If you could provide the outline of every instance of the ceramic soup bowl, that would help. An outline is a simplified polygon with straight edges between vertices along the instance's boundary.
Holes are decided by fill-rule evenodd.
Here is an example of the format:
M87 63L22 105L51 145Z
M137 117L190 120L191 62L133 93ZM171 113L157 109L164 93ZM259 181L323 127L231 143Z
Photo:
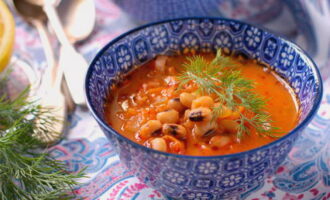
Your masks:
M238 21L220 18L204 18L184 18L159 22L145 25L123 34L106 45L96 56L90 66L86 77L85 88L89 108L103 131L115 148L122 162L142 181L168 196L181 199L222 199L232 197L242 197L248 195L253 190L263 184L266 177L273 174L278 166L283 162L296 140L315 114L319 106L322 94L322 82L317 68L313 61L296 45L257 27ZM300 113L299 124L289 133L283 137L267 145L245 152L221 156L202 157L170 154L153 150L133 142L121 135L106 123L104 116L104 105L108 95L110 87L120 82L128 73L161 54L170 55L189 51L206 52L213 52L219 48L224 48L226 52L240 54L246 57L256 60L269 66L288 82L293 89L300 103Z

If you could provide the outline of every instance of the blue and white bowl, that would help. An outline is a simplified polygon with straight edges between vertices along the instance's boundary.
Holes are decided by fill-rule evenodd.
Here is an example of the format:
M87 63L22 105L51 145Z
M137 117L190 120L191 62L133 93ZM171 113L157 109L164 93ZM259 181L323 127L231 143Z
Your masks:
M220 18L206 18L184 18L159 22L139 27L120 36L109 43L99 52L90 65L87 75L85 84L88 106L105 134L114 146L124 164L135 173L137 177L147 184L168 196L181 199L222 199L232 197L243 197L262 185L266 177L273 174L278 166L282 163L296 140L315 114L319 106L322 94L322 82L317 68L311 59L296 45L286 40L254 26L237 21ZM285 136L267 145L245 152L222 156L199 157L195 156L177 155L156 151L135 143L119 134L106 123L104 116L104 104L109 94L109 88L121 81L123 77L132 71L160 54L171 55L189 51L206 52L213 52L219 48L224 48L227 53L238 53L244 56L261 62L270 66L291 85L300 103L300 113L299 125Z

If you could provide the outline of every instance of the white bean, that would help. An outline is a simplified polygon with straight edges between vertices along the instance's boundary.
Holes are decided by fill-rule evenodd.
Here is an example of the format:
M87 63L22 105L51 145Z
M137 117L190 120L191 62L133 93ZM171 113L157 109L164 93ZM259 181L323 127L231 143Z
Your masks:
M228 145L232 142L232 139L230 137L226 136L214 136L209 140L209 144L213 146L221 148L222 147L224 147Z
M193 94L185 92L184 92L180 94L180 102L185 106L190 108L193 100L195 99L195 96Z
M238 127L239 129L239 125L236 121L232 120L222 120L219 122L219 126L222 126L225 130L226 131L232 134L233 134L237 133Z
M177 111L173 109L170 110L158 113L157 114L156 118L162 123L164 124L165 123L176 123L179 119L179 115L178 111Z
M140 128L139 135L141 139L147 139L149 138L159 131L160 133L162 126L162 125L160 121L156 120L150 120L147 122Z
M151 147L152 149L165 152L167 151L167 145L166 141L162 138L155 138L150 141Z
M174 99L170 99L168 102L168 107L169 109L173 109L179 112L182 112L184 109L184 107L180 101L180 99L178 98L172 98Z
M202 97L198 97L198 98L193 100L192 103L191 107L194 109L194 108L205 107L209 108L213 107L214 103L214 100L209 96L200 96Z

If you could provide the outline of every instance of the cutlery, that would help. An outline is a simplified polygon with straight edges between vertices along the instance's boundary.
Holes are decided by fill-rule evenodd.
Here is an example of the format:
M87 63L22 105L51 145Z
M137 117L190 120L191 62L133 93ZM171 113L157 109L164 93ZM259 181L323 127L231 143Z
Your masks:
M58 5L56 9L61 23L63 27L63 29L71 44L74 44L79 41L86 39L92 32L94 28L95 24L96 17L95 10L95 4L93 0L64 0L66 1L61 1Z
M39 7L29 3L28 1L22 0L12 0L13 6L22 17L36 28L39 34L42 44L46 58L47 63L47 67L43 77L42 78L40 87L32 86L32 88L39 88L39 91L33 91L31 92L37 96L31 96L32 99L37 101L42 107L49 108L53 109L52 112L55 117L60 120L55 120L53 124L53 135L36 135L40 140L47 144L52 144L59 140L64 130L65 126L65 121L67 114L69 101L67 105L66 99L61 89L63 75L61 70L56 63L54 58L54 54L50 42L49 37L44 24L46 17L42 9Z
M61 1L57 8L59 19L63 27L63 30L71 44L73 45L77 42L85 39L91 34L94 28L96 15L95 14L95 5L93 0L64 0L66 1ZM84 81L85 74L87 70L87 64L81 59L77 59L75 62L71 57L71 53L63 45L60 50L60 54L59 59L60 65L63 66L63 70L66 78L69 82L69 87L71 87L71 91L75 91L75 95L80 95L76 99L76 103L79 104L85 103L80 100L84 96L80 93L84 91L79 87L82 87L84 83L80 81ZM80 73L77 73L77 70L84 70ZM80 88L73 88L78 87Z
M74 47L69 40L63 28L55 7L58 5L59 1L53 0L29 0L29 2L33 3L37 6L42 7L47 16L51 26L61 45L61 54L60 65L64 72L65 77L72 97L75 104L80 105L86 106L84 91L83 87L84 83L85 75L87 71L88 64L84 58ZM80 21L80 25L84 24L84 21ZM89 13L83 13L87 15Z

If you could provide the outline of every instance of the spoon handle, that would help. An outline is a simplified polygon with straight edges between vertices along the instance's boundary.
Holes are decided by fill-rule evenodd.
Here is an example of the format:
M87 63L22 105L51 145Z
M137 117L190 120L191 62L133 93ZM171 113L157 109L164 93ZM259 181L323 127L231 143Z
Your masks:
M63 76L61 70L56 63L54 58L54 54L50 42L49 37L44 25L41 21L37 20L30 20L36 28L39 34L42 43L48 66L41 81L41 91L35 96L30 96L33 98L37 98L36 100L45 108L52 108L55 117L59 118L59 120L53 122L53 128L54 134L44 134L36 135L36 137L46 144L51 144L57 142L60 138L64 130L65 126L65 120L67 112L67 106L64 95L62 94L61 89L62 78ZM42 123L42 118L41 121L36 123Z
M87 71L87 67L88 65L86 61L83 56L75 51L72 51L72 49L66 48L63 45L60 50L59 63L62 68L64 72L64 75L67 81L69 90L71 91L72 96L75 103L79 105L85 105L85 99L84 90L83 88L85 79L84 78Z
M56 64L54 57L54 55L50 41L47 33L43 23L40 21L36 20L32 20L33 25L35 26L39 34L43 48L46 59L47 64L48 66L47 67L43 78L41 87L46 88L60 88L60 76L57 75L61 73L59 68Z
M63 28L53 4L52 5L51 1L45 1L45 3L43 7L44 12L45 12L52 27L54 31L56 36L60 42L62 46L64 46L69 49L70 48L74 50L74 48L68 39L63 29Z
M61 68L60 68L54 57L54 53L52 49L52 46L50 42L48 33L44 25L41 21L35 20L31 20L31 22L36 28L39 34L39 35L43 48L46 59L47 64L47 68L44 75L42 82L41 88L42 90L46 90L50 88L54 88L57 90L61 90L61 87L62 88L65 98L67 107L70 112L74 110L75 109L75 105L73 101L70 93L67 88L67 84L63 78L63 72Z
M60 58L60 65L64 72L65 77L67 81L70 92L74 102L78 105L86 105L85 97L83 88L85 75L88 65L86 61L81 54L79 54L69 41L64 31L60 21L57 13L51 1L46 1L43 8L56 35L62 46L61 51L62 52Z

